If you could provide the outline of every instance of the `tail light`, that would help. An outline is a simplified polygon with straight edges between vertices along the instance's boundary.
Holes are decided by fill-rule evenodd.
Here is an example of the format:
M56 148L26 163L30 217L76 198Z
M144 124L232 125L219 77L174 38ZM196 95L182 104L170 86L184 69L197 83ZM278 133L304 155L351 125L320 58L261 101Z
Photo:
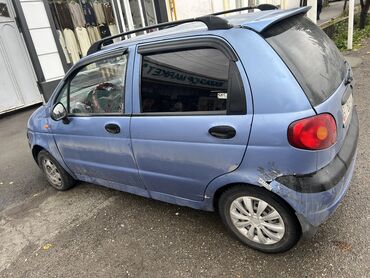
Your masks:
M297 148L311 150L319 150L327 148L335 144L336 140L337 133L336 126L336 122L331 114L320 114L315 116L299 120L291 123L288 129L288 137L289 143L293 146Z

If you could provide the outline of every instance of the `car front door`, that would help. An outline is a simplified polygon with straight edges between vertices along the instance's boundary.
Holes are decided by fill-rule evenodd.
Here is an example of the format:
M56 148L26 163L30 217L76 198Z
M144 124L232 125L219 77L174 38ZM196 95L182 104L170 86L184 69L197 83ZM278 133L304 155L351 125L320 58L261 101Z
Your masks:
M130 191L128 186L143 187L139 181L138 170L132 154L130 138L130 125L131 103L130 94L126 93L130 88L131 71L126 71L130 63L129 55L123 50L97 58L89 63L82 66L70 75L54 103L62 102L68 110L68 121L49 121L58 148L66 164L78 179L106 185L115 188Z
M249 94L249 85L241 64L226 42L215 38L205 39L194 39L188 40L139 46L137 50L133 92L133 112L131 126L131 133L134 155L138 165L140 175L148 189L155 198L164 199L169 195L196 201L203 199L206 186L215 178L236 169L242 161L247 145L252 117L252 105L247 105Z

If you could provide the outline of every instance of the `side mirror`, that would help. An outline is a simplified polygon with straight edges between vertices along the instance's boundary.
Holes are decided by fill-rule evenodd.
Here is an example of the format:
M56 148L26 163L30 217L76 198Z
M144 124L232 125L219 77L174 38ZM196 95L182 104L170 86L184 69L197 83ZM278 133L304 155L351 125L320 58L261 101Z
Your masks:
M51 118L56 121L65 120L67 119L67 111L63 104L59 102L56 104L55 104L51 112Z

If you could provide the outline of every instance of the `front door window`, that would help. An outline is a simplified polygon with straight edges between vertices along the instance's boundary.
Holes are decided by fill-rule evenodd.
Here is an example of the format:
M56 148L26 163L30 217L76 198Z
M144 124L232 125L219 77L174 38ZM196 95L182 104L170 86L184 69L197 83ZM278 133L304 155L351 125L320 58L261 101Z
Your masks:
M109 58L97 61L82 68L68 84L69 100L67 104L68 112L76 116L82 116L98 114L122 114L124 105L124 90L125 76L127 61L127 55L123 55L117 57ZM65 104L66 90L60 94L58 100Z

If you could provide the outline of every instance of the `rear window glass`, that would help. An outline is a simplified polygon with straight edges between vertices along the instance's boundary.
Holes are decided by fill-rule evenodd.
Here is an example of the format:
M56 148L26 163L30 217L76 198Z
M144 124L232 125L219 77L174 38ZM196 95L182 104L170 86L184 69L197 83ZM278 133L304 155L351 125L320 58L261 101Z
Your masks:
M339 51L329 37L318 27L304 16L300 15L283 21L275 25L263 32L263 35L269 44L273 47L290 69L298 81L305 92L312 105L315 106L326 100L338 88L345 76L346 70L346 65Z

